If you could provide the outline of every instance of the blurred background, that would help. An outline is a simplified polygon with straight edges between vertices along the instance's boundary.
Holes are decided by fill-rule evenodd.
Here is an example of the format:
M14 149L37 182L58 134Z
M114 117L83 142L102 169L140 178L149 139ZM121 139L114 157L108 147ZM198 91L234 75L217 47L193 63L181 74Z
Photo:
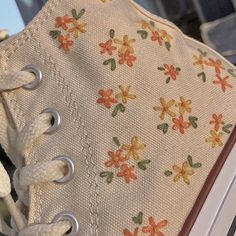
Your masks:
M234 64L236 64L236 0L135 0L149 11L157 15L167 19L174 23L186 34L196 39L205 43L219 52ZM37 13L48 0L1 0L0 17L0 41L2 41L8 37L21 31ZM0 159L7 168L11 176L14 168L10 162L6 157L0 146ZM0 200L0 213L3 212L7 214L3 205Z

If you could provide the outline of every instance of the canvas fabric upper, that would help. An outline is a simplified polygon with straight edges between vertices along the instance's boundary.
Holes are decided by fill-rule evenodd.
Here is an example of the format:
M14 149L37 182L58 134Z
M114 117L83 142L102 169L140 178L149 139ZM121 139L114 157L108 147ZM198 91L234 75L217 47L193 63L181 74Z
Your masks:
M25 30L0 47L0 74L2 80L10 70L20 70L28 64L36 64L43 72L43 81L37 89L29 91L22 88L1 93L10 126L18 132L44 109L49 107L57 109L61 115L62 125L58 131L51 135L45 135L35 144L31 153L24 157L25 165L50 160L59 155L68 155L75 163L76 173L74 179L66 184L47 183L30 186L28 224L49 223L61 211L71 211L75 213L80 223L80 236L153 236L158 235L173 236L178 235L199 194L210 172L232 132L236 119L236 68L214 51L202 44L186 36L173 24L149 13L130 0L66 0L50 0ZM4 145L10 157L15 145L8 142Z

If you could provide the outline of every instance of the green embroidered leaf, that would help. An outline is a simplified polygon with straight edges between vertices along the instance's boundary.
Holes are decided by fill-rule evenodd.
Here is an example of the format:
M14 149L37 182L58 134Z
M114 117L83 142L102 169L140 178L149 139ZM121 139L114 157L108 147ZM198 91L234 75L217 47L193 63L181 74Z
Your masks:
M199 126L197 124L198 118L193 116L190 116L189 119L190 122L194 129L195 127L195 129Z
M132 219L135 224L137 224L141 225L143 221L143 214L144 213L140 212L139 211L138 216L133 217Z
M119 139L117 137L113 137L113 140L115 144L119 147L121 146Z
M144 30L138 30L137 33L140 34L142 39L146 39L148 36L148 32Z
M77 15L77 13L76 9L73 9L72 12L72 16L77 20L81 18L84 14L85 13L85 9L81 9L81 10Z
M163 173L168 177L172 175L174 173L168 170Z
M171 79L169 76L166 80L167 85L170 81Z
M177 71L181 71L181 68L177 67L176 69Z
M165 45L168 51L170 51L171 45L169 42L165 42Z
M228 73L234 77L236 77L236 72L232 69L228 69Z
M119 110L123 113L124 113L126 108L125 107L121 102L119 105Z
M117 104L113 112L112 111L112 116L115 117L118 113L120 110L122 113L125 112L125 107L122 103L118 103L120 104Z
M145 160L138 162L138 167L142 170L146 170L147 169L146 165L147 165L152 161L150 160Z
M51 32L49 33L52 38L55 39L59 36L60 36L61 32L62 31L55 30L51 30L53 31L49 31Z
M158 67L158 70L163 71L166 69L162 67Z
M203 82L206 82L206 76L205 72L202 72L200 73L196 76L201 77L202 77Z
M103 64L105 65L109 65L110 64L111 65L111 69L113 72L116 68L116 62L114 58L110 58L110 59L104 61Z
M190 167L195 168L199 168L203 165L200 163L193 163L192 157L189 155L187 159L189 163Z
M192 168L198 168L202 167L202 164L200 163L196 163L192 165Z
M168 132L169 126L167 123L164 123L159 125L158 124L157 129L158 129L162 131L163 131L164 135L165 134Z
M106 181L108 184L111 183L114 177L114 173L112 172L101 172L100 175L100 177L105 178L106 178Z
M149 22L151 26L155 27L155 22L151 21Z
M230 134L231 133L230 128L234 127L233 126L232 124L227 124L225 125L224 125L222 129L223 129L224 132Z
M192 156L189 155L187 158L188 161L190 166L192 167L193 163Z
M198 49L198 50L203 57L206 57L207 56L207 52L203 51L200 49Z
M115 30L114 29L110 29L109 34L112 39L115 37Z

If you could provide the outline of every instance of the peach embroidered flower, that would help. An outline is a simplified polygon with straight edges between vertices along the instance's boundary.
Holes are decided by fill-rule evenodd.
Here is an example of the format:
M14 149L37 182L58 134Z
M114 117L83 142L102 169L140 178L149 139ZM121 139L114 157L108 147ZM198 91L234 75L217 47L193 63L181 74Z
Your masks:
M119 53L120 61L119 59L119 64L124 64L126 62L129 67L132 67L133 65L133 63L136 59L136 57L131 54L127 51L124 53Z
M176 68L172 65L170 65L164 64L165 73L163 73L171 78L171 79L176 80L178 75L180 74L180 69L178 68Z
M182 166L182 168L176 165L173 166L173 170L178 174L174 177L174 182L177 182L181 179L179 178L183 178L184 182L189 185L190 183L189 176L193 175L194 173L195 172L191 169L188 169L189 165L190 164L186 161L185 161Z
M206 65L214 67L217 74L219 74L222 72L220 71L225 69L222 65L222 63L219 59L215 60L211 58L210 57L208 62L206 62Z
M131 141L131 145L126 144L122 145L122 149L128 151L127 158L130 158L130 156L134 156L132 157L136 160L140 160L140 156L139 152L145 148L146 146L146 144L144 144L140 143L138 137L136 136L134 136Z
M114 40L115 43L121 45L121 49L120 47L119 51L122 55L123 54L127 52L132 54L133 52L134 54L134 48L132 46L133 43L137 41L134 39L130 39L129 40L128 35L124 35L123 40L115 39Z
M126 183L130 183L131 180L136 180L137 178L137 177L134 171L135 170L135 166L130 166L127 164L123 164L120 168L121 171L118 173L117 174L118 177L124 177L124 178L126 182Z
M177 115L169 109L175 104L175 100L173 99L169 101L164 101L166 100L162 97L161 96L160 100L162 107L156 106L153 108L155 111L161 111L160 118L162 120L164 120L166 114L167 114L172 117L174 117Z
M180 133L184 134L185 130L185 129L189 128L191 124L189 122L185 121L184 120L183 116L181 114L179 118L173 118L172 120L174 124L172 128L175 130L179 130L180 132Z
M126 88L125 88L121 85L120 84L119 88L121 91L122 92L115 95L117 96L114 96L118 99L121 98L123 103L126 104L129 98L130 99L135 99L136 97L136 95L132 94L130 94L130 90L131 86L129 86Z
M205 142L212 143L212 148L216 148L214 147L218 146L222 147L223 145L223 140L222 142L223 134L222 132L217 133L216 131L212 130L210 132L211 136L205 140L207 141Z
M162 229L166 226L168 222L167 220L163 220L157 223L155 221L154 217L149 217L149 224L150 224L149 226L145 226L142 228L142 232L146 234L147 234L148 232L149 236L163 236L165 235L161 232L161 228Z
M213 119L213 120L210 121L210 124L213 124L214 126L215 131L219 131L220 127L220 125L224 125L225 124L223 120L223 115L221 114L218 116L215 114L212 115Z
M113 96L112 98L113 91L112 89L104 90L103 89L99 91L100 96L101 94L101 99L100 97L97 101L98 104L104 104L106 108L109 108L110 109L114 103L117 103L117 101Z
M110 39L105 43L100 43L99 45L101 48L102 49L100 53L102 54L107 53L110 55L112 55L113 51L117 49L117 48L118 47L112 46L113 41Z
M119 168L122 163L127 160L128 160L128 158L124 156L122 156L122 154L123 150L120 149L114 152L110 151L109 150L108 154L111 159L105 162L105 166L110 167L114 166L115 168Z
M193 103L192 102L191 100L185 100L183 96L181 96L180 99L180 103L176 104L176 107L179 107L179 111L181 115L184 115L185 112L191 113L192 112L192 108L189 106Z
M195 54L193 57L195 61L194 61L193 65L201 66L199 67L203 70L204 70L204 66L206 61L205 61L203 56L201 53L199 56L195 56Z
M217 84L221 85L221 88L223 92L225 92L227 87L229 88L233 88L234 87L230 84L229 84L227 80L229 79L229 76L227 76L224 78L222 78L219 74L215 75L217 76L217 80L215 80L214 79L213 84Z
M161 38L164 39L169 43L170 43L173 38L166 30L160 30Z
M55 26L56 28L60 28L60 27L64 29L65 30L69 29L68 28L67 24L71 23L75 20L74 19L70 17L66 14L65 16L61 17L56 17L56 21Z
M85 27L86 27L87 24L86 23L82 23L76 20L74 20L73 23L73 27L69 29L70 34L71 33L74 33L74 37L76 38L80 38L79 37L81 33L85 33L86 31Z
M59 40L60 44L59 48L62 49L60 48L65 49L63 50L67 52L71 49L70 48L74 43L73 39L72 41L69 34L66 35L64 36L65 35L60 35L58 38L58 42Z
M160 46L162 46L162 42L163 38L161 36L158 31L152 31L151 41L152 40L153 41L157 41L158 42Z
M124 236L139 236L138 233L138 228L135 228L134 232L133 233L127 229L123 229L125 230L123 232Z

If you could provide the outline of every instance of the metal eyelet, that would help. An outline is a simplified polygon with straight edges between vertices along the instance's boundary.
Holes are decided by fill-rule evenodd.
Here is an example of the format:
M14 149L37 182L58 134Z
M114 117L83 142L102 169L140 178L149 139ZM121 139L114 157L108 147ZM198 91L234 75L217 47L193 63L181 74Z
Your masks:
M61 123L61 119L60 115L58 111L52 108L48 108L44 110L40 113L42 114L43 113L50 113L52 116L53 123L51 127L44 133L46 134L51 134L53 133L60 127Z
M59 160L64 162L67 166L68 170L67 169L67 174L62 178L58 180L55 180L54 182L59 184L63 184L68 182L73 179L75 171L74 162L67 156L60 155L62 156L58 156L52 159L55 160Z
M32 90L37 88L41 82L42 80L42 73L40 69L35 65L28 65L23 68L22 67L22 71L27 71L33 73L35 76L35 80L28 84L22 87L28 90Z
M69 221L71 224L71 229L69 233L65 235L70 236L78 236L79 229L80 227L79 228L79 223L73 212L68 212L64 211L66 212L62 212L55 216L54 220L53 218L53 223L58 223L60 221Z

